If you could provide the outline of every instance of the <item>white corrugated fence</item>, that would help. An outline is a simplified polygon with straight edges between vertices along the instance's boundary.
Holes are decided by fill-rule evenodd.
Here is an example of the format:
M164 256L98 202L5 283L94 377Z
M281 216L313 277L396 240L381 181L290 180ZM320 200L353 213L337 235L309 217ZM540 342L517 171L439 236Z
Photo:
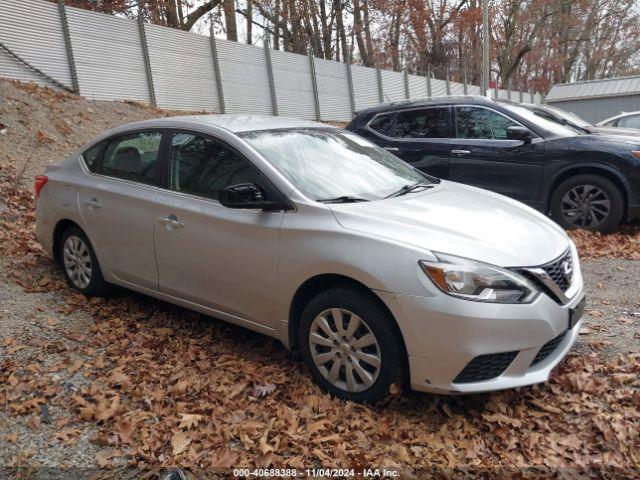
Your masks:
M222 40L163 27L38 0L0 0L0 48L0 76L45 85L60 84L90 99L107 100L126 99L154 103L161 108L211 112L277 114L302 118L348 122L355 110L373 106L383 102L427 97L430 90L432 96L464 94L464 85L420 76L354 65L348 68L346 64L296 54ZM525 92L522 96L525 102L541 103L542 97ZM467 94L480 94L479 86L467 85ZM519 101L520 92L512 91L510 96L513 101ZM507 90L499 90L499 98L509 98ZM67 31L69 42L64 41Z

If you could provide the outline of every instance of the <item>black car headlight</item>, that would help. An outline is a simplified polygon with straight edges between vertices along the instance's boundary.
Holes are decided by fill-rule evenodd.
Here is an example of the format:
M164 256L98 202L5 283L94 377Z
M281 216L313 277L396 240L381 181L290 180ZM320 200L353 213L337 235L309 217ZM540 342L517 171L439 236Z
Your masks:
M437 262L423 260L419 262L420 267L440 290L449 295L468 300L493 303L516 304L531 303L538 295L540 291L532 282L515 272L506 269L481 262L451 255L434 252L438 260Z

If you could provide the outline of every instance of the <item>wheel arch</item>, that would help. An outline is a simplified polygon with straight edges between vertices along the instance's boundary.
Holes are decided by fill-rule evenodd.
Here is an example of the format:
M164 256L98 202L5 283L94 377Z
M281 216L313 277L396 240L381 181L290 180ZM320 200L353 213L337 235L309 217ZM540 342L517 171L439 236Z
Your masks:
M390 309L382 299L371 289L361 282L345 275L332 273L330 274L320 274L306 280L296 291L292 299L289 310L288 327L288 344L290 349L294 351L298 350L298 330L304 309L311 299L320 293L334 287L346 287L355 289L364 293L371 297L387 314L392 320L402 339L402 345L405 355L407 354L406 343L402 331Z
M61 266L62 264L59 252L59 244L65 231L71 227L76 227L83 231L84 231L80 225L74 221L67 218L58 221L55 226L53 232L52 252L54 261L56 264Z
M551 179L546 193L545 208L547 214L551 208L551 198L553 193L562 182L576 175L586 174L599 175L613 182L620 190L624 198L623 213L623 219L628 219L628 208L631 196L631 187L623 176L614 168L606 165L598 164L581 164L577 165L572 165L565 168L556 173Z

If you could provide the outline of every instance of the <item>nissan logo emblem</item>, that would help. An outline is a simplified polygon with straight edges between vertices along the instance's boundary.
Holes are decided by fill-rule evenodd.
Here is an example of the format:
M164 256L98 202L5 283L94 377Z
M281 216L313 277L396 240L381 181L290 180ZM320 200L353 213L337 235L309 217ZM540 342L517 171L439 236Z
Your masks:
M571 280L573 272L573 268L571 262L568 260L564 260L566 261L563 261L561 266L563 275L567 280Z

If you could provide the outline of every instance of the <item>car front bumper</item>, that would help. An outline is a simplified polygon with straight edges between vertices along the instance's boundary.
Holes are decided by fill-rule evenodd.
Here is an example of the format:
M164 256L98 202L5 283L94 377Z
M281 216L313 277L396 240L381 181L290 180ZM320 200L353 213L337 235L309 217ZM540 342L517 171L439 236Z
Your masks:
M567 305L561 305L543 292L531 304L513 305L483 303L457 299L444 294L428 297L401 295L385 292L376 292L390 309L402 331L408 355L411 385L414 390L437 393L456 394L481 392L512 388L547 381L551 371L565 356L575 341L584 320L580 318L570 329L570 312L578 306L585 296L581 275L578 271L574 293ZM493 359L501 359L505 368L491 378L475 381L468 378L460 382L460 376L473 360L482 357L475 362L491 367Z

